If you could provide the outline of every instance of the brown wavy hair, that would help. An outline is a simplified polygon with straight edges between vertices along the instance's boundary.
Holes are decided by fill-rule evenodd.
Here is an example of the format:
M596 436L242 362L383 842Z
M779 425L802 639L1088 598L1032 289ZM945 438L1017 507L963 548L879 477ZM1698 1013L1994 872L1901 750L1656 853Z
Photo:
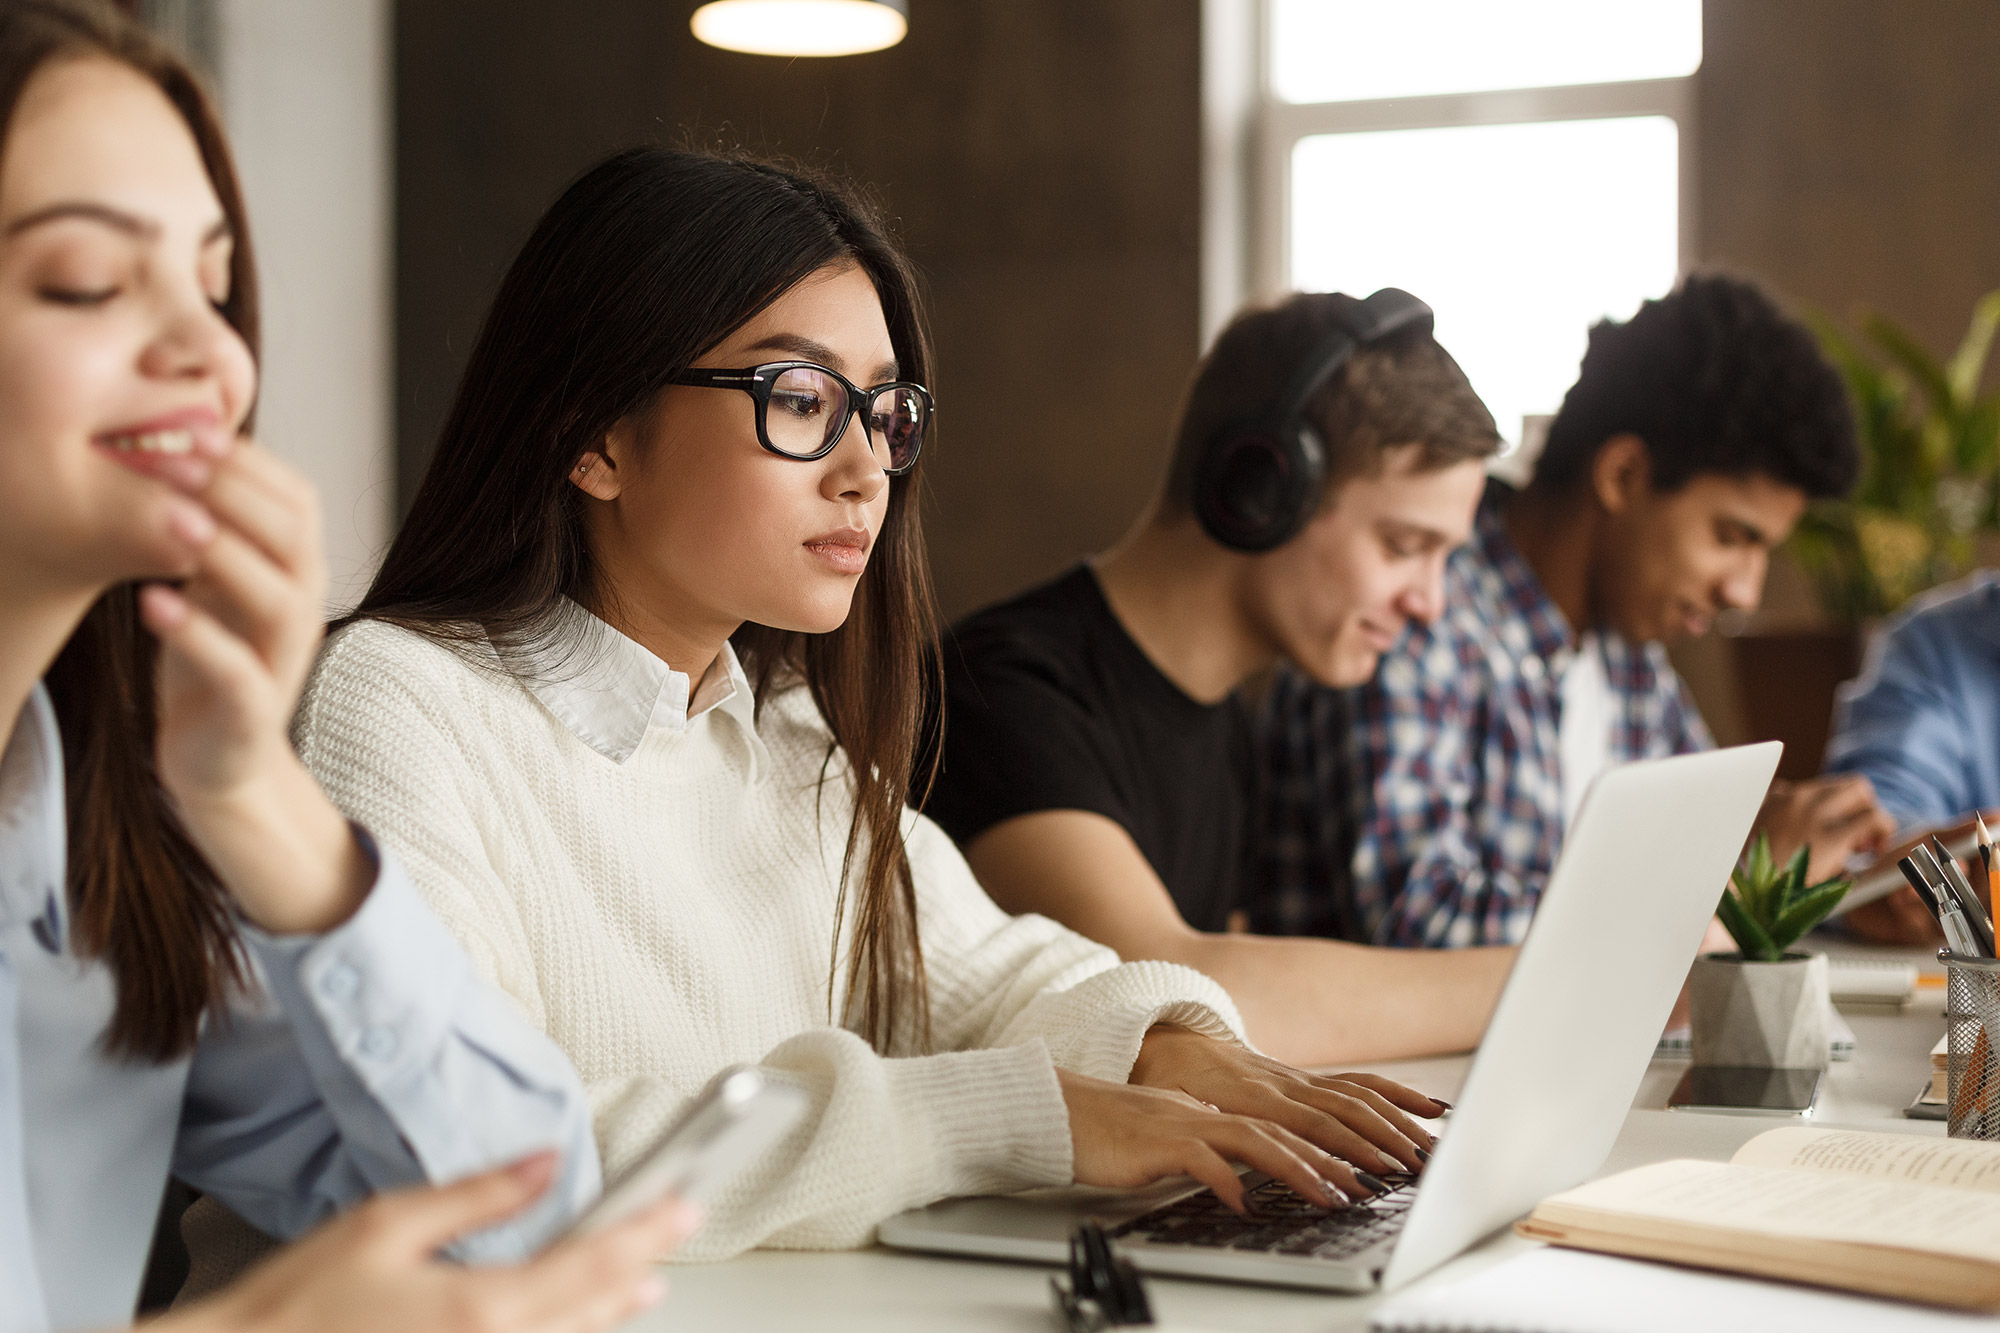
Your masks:
M401 624L462 652L486 640L543 654L565 634L562 597L599 612L608 598L585 536L583 496L567 477L618 421L645 409L679 373L798 283L829 265L852 263L867 273L878 293L903 378L928 383L932 356L915 273L870 206L838 182L745 156L636 148L614 155L580 176L545 214L505 276L476 343L430 464L376 580L352 616ZM843 1018L884 1051L928 1047L929 1009L913 884L900 826L923 722L922 687L936 656L936 616L919 518L922 464L891 480L887 517L844 624L828 634L805 634L746 623L732 638L761 702L771 688L803 680L833 734L821 780L844 750L855 809L845 843L828 985L830 1018L854 865L862 858Z
M67 890L78 954L103 960L116 980L116 1008L102 1039L107 1052L127 1058L165 1062L192 1048L205 1014L219 1009L247 977L226 893L183 829L154 769L156 642L138 618L136 582L113 587L92 606L44 676L60 729L65 767L68 833ZM258 341L257 294L247 223L238 181L219 119L199 82L183 62L131 20L106 7L53 0L7 0L0 4L0 138L32 76L56 61L97 58L121 62L155 84L186 122L234 237L230 294L221 312L255 353Z

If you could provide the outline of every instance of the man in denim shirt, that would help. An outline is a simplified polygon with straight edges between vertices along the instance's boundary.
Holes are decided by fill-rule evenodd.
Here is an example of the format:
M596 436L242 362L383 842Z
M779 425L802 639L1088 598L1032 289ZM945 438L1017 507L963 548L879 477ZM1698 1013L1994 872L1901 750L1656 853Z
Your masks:
M1811 499L1846 494L1858 474L1859 455L1843 387L1806 332L1748 282L1698 275L1624 322L1602 321L1526 489L1490 484L1469 542L1448 565L1444 614L1430 624L1412 624L1366 686L1333 691L1286 672L1277 681L1260 719L1264 788L1251 924L1268 932L1328 935L1380 944L1456 947L1521 941L1588 779L1616 762L1707 748L1712 742L1663 649L1668 640L1705 633L1719 612L1756 606L1772 548L1786 537ZM1836 866L1889 829L1863 779L1776 786L1760 821L1780 853L1810 842L1816 871Z
M1902 824L1938 823L2000 806L2000 572L1986 570L1917 598L1873 642L1861 677L1843 688L1836 709L1836 732L1828 749L1828 771L1863 775L1873 784L1886 810Z

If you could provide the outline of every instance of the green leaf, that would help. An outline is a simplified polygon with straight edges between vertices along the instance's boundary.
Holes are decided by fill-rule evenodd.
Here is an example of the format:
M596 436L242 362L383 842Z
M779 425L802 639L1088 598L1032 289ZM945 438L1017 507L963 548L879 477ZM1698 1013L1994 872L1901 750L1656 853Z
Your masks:
M1806 879L1809 845L1802 845L1787 862L1778 881L1778 891L1774 894L1770 909L1764 916L1764 924L1769 925L1782 915L1802 896L1807 892Z
M1875 393L1881 372L1861 350L1855 341L1836 323L1819 312L1808 312L1806 318L1828 357L1839 370L1856 399L1870 398Z
M1946 365L1946 378L1959 403L1968 403L1976 397L1996 332L2000 330L2000 290L1987 294L1977 303L1966 336Z
M1748 859L1746 878L1753 892L1760 893L1769 882L1773 868L1768 839L1765 834L1760 833L1752 844Z
M1851 880L1836 877L1811 887L1775 921L1771 923L1768 933L1769 939L1780 955L1801 937L1821 922L1839 903L1851 886Z
M1754 961L1780 961L1783 952L1776 947L1767 932L1749 916L1735 894L1725 891L1718 904L1717 914L1737 944L1744 957Z
M1864 322L1864 333L1886 352L1918 385L1937 412L1949 415L1956 411L1960 403L1942 365L1928 350L1903 328L1881 314L1870 314Z
M1959 466L1965 471L1990 478L1996 466L2000 466L2000 397L1990 397L1972 405L1962 419L1957 447ZM1985 524L1992 527L1993 521L1990 513Z

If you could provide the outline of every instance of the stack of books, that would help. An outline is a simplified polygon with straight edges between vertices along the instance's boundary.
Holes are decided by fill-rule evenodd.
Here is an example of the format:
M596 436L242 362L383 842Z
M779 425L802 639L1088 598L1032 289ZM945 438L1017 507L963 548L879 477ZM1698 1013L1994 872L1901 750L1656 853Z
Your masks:
M1931 1075L1929 1083L1905 1110L1905 1115L1912 1119L1947 1120L1948 1062L1948 1034L1940 1038L1930 1053Z

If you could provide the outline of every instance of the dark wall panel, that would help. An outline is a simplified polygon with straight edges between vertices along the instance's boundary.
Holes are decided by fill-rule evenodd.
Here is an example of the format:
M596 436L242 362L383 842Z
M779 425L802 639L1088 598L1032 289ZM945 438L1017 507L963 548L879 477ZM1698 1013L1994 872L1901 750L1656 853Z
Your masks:
M930 471L932 548L944 602L954 614L1013 590L1115 537L1154 484L1179 388L1197 350L1198 0L915 0L910 38L891 51L824 62L725 54L694 42L685 21L694 4L640 0L408 0L397 7L397 393L401 494L411 494L497 279L540 212L568 180L602 153L634 143L725 142L835 167L877 190L930 282L939 352L940 437Z
M1699 248L1706 259L1756 275L1791 300L1844 319L1864 305L1902 319L1934 347L1956 346L1976 296L2000 286L2000 112L1994 75L2000 70L2000 3L1972 0L1706 0L1704 65L1699 78L1700 152Z

